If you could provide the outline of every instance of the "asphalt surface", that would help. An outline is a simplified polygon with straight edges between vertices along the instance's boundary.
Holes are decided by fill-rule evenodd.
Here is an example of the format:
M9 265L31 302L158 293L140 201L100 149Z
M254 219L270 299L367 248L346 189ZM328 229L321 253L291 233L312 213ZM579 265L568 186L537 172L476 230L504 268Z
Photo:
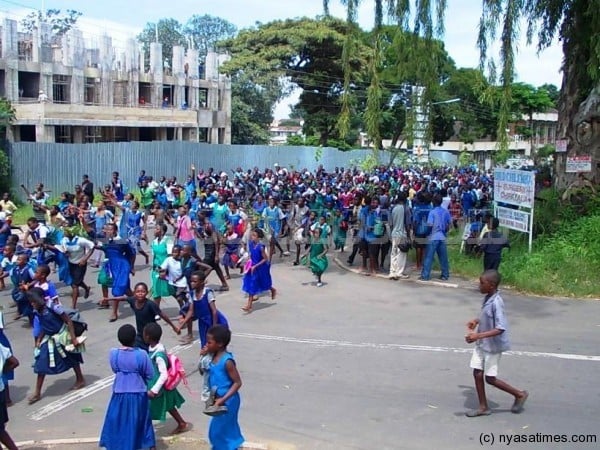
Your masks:
M458 288L361 276L338 267L330 254L330 267L323 277L325 285L319 289L307 268L291 266L292 259L275 256L272 275L279 294L275 301L262 297L251 314L244 314L240 308L244 303L240 275L233 275L230 292L217 294L217 306L228 318L234 335L230 349L234 353L243 381L240 420L245 439L279 449L458 449L480 447L481 443L505 446L510 439L546 439L538 448L597 448L600 362L600 302L530 298L504 291L513 351L502 358L499 377L531 393L523 414L511 414L512 397L489 387L487 393L493 413L490 417L465 418L465 411L478 407L469 363L472 346L464 342L465 322L478 314L482 295L464 282ZM83 369L88 387L75 393L67 391L74 381L72 372L46 378L42 401L30 406L26 400L34 385L31 331L20 321L15 321L8 288L0 293L0 303L5 308L6 332L21 363L9 388L16 404L9 409L8 431L17 442L98 437L111 391L111 372L107 361L110 348L117 346L116 331L122 323L135 323L127 305L121 305L121 319L109 324L107 311L95 309L100 290L95 283L98 270L89 268L87 278L94 285L90 300L80 300L80 310L90 326ZM167 326L163 343L179 352L188 371L192 392L181 390L187 401L180 412L194 426L185 438L206 438L208 425L199 397L201 378L195 371L199 345L183 346ZM596 443L550 443L545 434L565 435L569 442L574 434L594 435ZM149 281L149 271L139 256L135 281ZM158 436L165 436L176 426L171 418L165 423L156 423ZM175 300L164 302L164 310L174 318L178 312ZM61 287L62 302L70 305L70 288ZM189 443L175 441L168 448L188 448ZM68 448L92 449L94 444L78 444ZM67 448L37 444L26 448ZM216 287L219 281L212 274L208 282Z

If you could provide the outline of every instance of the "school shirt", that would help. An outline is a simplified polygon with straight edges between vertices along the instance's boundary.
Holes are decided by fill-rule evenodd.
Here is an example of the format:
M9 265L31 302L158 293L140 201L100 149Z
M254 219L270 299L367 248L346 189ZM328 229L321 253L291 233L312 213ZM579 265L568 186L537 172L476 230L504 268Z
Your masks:
M503 300L498 291L497 293L485 297L482 305L477 332L481 333L496 329L503 330L503 333L496 336L477 340L476 345L484 351L490 353L501 353L510 350L510 344L508 336L508 325L504 310L504 305Z
M91 252L94 248L94 244L86 238L76 236L71 239L67 237L62 237L60 244L60 249L65 252L69 252L67 256L69 263L74 264L78 264L84 259L87 249L87 253Z
M188 215L184 215L177 218L178 235L178 239L185 241L190 241L194 240L194 236L192 223L190 218Z
M165 259L161 266L161 269L166 270L167 274L168 283L176 287L180 287L184 288L187 287L187 283L185 277L182 277L183 271L181 260L177 260L171 256L170 256Z
M150 389L154 394L158 394L166 381L168 380L167 366L163 358L158 357L154 359L155 363L159 372L159 376L154 384ZM163 344L159 343L155 346L150 346L148 350L149 356L157 352L162 352L166 354L167 352Z
M9 348L6 347L2 345L0 345L0 367L4 367L4 366L6 362L12 355L12 353ZM5 384L3 380L3 377L0 377L0 392L3 392L5 388Z

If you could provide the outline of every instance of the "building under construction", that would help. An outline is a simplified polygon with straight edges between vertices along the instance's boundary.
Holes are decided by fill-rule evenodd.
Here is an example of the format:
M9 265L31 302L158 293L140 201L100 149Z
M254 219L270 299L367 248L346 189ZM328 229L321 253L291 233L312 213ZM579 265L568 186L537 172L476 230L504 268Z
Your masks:
M80 30L73 29L61 36L53 35L49 24L41 23L29 33L18 32L16 20L4 19L0 33L0 96L8 99L15 108L16 118L9 130L9 139L16 141L76 143L98 142L175 140L227 144L231 144L231 88L229 79L217 72L224 56L209 52L203 64L198 63L198 50L177 46L173 47L173 57L168 67L164 64L161 44L151 43L149 55L145 55L135 39L128 39L123 50L115 50L111 36L102 36L96 48L86 48L84 36Z

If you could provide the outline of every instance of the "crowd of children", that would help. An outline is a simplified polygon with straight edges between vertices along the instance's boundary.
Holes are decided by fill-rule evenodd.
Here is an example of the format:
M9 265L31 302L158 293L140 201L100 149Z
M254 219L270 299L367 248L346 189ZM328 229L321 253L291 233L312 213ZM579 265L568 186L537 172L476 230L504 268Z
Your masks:
M266 291L273 300L277 296L270 269L274 255L284 258L295 251L294 265L305 264L316 277L316 287L322 287L330 249L343 253L349 244L348 265L360 254L365 275L381 271L390 254L390 279L406 278L406 252L414 246L422 280L428 278L434 252L439 255L444 279L450 274L440 246L451 226L457 227L473 208L484 209L490 201L493 182L490 173L469 170L443 169L423 172L381 167L371 173L337 168L328 174L322 166L314 172L290 170L276 165L274 169L234 170L231 180L228 173L194 169L183 186L173 177L156 180L142 172L137 182L138 188L128 192L118 173L96 194L87 174L74 194L63 192L57 205L52 205L42 183L31 193L23 186L34 209L21 241L12 231L11 213L17 208L6 193L0 203L0 246L4 255L0 263L0 282L9 277L13 284L11 295L17 307L17 318L26 317L34 330L36 387L28 403L40 401L44 376L74 370L76 377L74 389L85 384L81 368L85 346L68 311L61 305L55 285L47 279L53 267L60 281L71 287L71 306L76 309L81 289L86 300L93 288L85 279L88 263L100 268L97 281L102 293L99 308L112 309L110 321L118 320L120 301L129 302L135 317L135 327L126 324L117 331L122 348L111 350L110 365L116 376L100 442L109 449L152 448L156 445L151 420L165 420L167 412L177 423L174 433L186 432L190 426L177 410L185 400L176 389L166 389L170 360L161 341L160 319L178 335L186 328L186 342L193 341L192 322L197 321L201 346L200 371L204 375L203 398L207 402L205 413L212 416L209 437L215 449L237 448L243 441L238 422L240 377L232 356L227 349L231 336L227 319L216 307L214 290L207 287L206 278L213 271L220 281L219 291L228 291L232 270L242 273L242 290L248 297L242 309L250 314L254 302ZM465 226L466 251L484 254L484 269L499 269L502 248L509 244L498 230L498 219L487 216ZM144 283L129 287L138 253L151 265L150 288ZM180 320L176 325L160 308L162 298L174 297L180 306ZM10 344L0 329L0 356L10 361ZM10 371L5 371L3 386L8 407ZM0 441L10 447L6 436L0 432Z

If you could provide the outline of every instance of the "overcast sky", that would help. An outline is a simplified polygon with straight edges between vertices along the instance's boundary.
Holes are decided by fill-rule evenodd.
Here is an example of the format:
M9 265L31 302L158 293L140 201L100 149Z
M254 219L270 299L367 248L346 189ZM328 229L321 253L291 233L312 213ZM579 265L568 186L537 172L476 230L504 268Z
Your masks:
M272 20L306 16L313 17L322 14L322 0L160 0L106 0L98 1L84 0L0 0L0 13L6 17L18 19L29 11L42 8L75 9L83 13L79 27L94 39L105 33L122 38L126 36L134 37L147 23L170 17L184 22L193 14L207 14L224 18L240 28L252 26L257 22L268 22ZM446 15L444 40L446 48L458 67L477 67L480 56L476 47L477 27L480 11L480 2L473 0L448 0ZM516 61L517 79L538 86L545 83L552 83L560 87L561 79L560 68L562 56L560 45L556 43L538 56L534 47L527 46L524 37L520 44ZM363 0L359 11L360 25L366 29L371 28L373 21L373 1ZM330 13L340 17L345 17L344 8L339 0L330 0Z

